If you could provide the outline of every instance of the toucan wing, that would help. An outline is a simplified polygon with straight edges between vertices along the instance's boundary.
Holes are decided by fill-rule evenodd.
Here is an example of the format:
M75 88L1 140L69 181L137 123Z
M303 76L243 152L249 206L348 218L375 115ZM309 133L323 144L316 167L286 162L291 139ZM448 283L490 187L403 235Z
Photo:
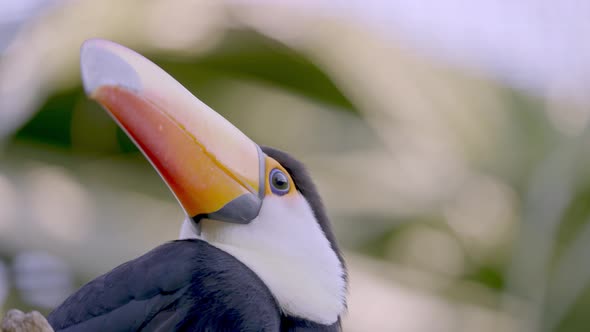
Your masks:
M120 266L88 283L71 296L47 317L55 331L82 332L104 331L279 331L281 322L280 312L269 290L252 271L232 256L201 240L179 240L162 245L142 256Z

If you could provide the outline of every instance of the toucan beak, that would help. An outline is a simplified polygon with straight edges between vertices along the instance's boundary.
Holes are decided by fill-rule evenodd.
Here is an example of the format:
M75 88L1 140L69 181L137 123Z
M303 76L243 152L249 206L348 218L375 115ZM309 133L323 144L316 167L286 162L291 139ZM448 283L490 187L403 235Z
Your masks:
M155 64L133 51L110 41L93 39L85 42L81 49L81 72L86 93L103 106L142 151L163 178L189 216L196 220L206 218L235 223L248 223L258 215L264 193L264 155L258 146L238 129L194 96L180 84Z

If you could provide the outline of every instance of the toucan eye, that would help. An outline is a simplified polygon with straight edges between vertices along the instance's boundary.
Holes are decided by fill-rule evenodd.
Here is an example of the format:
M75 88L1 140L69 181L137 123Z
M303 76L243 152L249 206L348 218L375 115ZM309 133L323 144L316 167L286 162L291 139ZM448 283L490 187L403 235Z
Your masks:
M274 168L270 173L269 177L270 181L270 185L272 192L278 195L282 195L286 194L289 190L290 186L289 181L287 176L284 172L279 169Z

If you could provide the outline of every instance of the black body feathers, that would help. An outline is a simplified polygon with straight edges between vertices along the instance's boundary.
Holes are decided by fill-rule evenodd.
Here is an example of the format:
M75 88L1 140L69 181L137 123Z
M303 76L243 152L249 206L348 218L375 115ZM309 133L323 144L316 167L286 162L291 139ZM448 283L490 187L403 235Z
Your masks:
M71 296L48 316L48 321L56 331L71 332L113 331L196 331L243 332L273 331L340 331L339 323L329 326L321 325L302 319L282 315L280 310L268 288L252 271L232 256L201 240L179 240L162 245L135 260L130 261L99 277L84 286Z

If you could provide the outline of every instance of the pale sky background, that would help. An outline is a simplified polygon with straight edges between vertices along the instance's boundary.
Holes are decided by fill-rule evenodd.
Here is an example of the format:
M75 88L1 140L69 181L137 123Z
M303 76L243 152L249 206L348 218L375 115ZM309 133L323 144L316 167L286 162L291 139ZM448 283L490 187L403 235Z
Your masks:
M479 0L475 1L457 0L434 1L414 0L352 0L342 1L320 0L231 0L238 2L279 2L288 6L310 6L334 15L352 15L373 26L403 45L417 50L426 56L442 59L453 65L475 69L513 86L544 95L550 93L587 100L586 89L590 83L590 1L580 0L549 1L545 0ZM36 15L48 6L63 0L0 0L0 50L6 46L23 21Z

